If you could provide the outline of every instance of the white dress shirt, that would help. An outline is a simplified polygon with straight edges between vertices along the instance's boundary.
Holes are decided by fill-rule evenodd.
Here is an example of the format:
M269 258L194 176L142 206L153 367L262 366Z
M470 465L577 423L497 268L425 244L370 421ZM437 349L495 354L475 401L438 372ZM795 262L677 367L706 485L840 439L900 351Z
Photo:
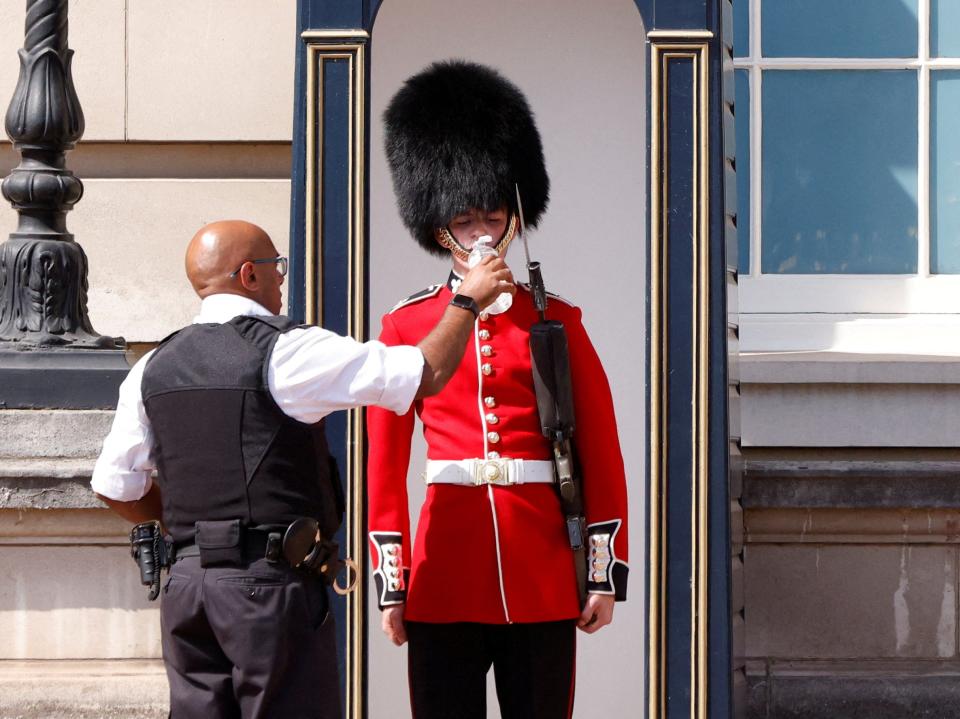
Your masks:
M377 341L362 343L318 327L294 329L279 335L268 363L268 388L276 403L285 414L298 421L313 424L334 411L365 405L376 405L404 414L409 410L420 384L424 361L419 348L409 346L388 347ZM92 476L91 487L96 493L118 501L134 501L146 495L152 485L151 474L155 468L154 437L142 400L141 383L144 368L153 350L134 364L120 388L117 409L111 430L105 440ZM224 323L238 316L273 316L271 312L253 300L238 295L216 294L204 298L194 323Z

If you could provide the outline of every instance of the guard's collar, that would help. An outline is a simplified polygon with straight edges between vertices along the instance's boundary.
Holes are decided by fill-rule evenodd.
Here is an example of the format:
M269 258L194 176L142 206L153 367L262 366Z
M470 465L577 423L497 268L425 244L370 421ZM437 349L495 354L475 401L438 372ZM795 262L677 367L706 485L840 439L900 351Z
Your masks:
M451 270L446 282L446 287L454 294L456 295L463 280L455 271Z

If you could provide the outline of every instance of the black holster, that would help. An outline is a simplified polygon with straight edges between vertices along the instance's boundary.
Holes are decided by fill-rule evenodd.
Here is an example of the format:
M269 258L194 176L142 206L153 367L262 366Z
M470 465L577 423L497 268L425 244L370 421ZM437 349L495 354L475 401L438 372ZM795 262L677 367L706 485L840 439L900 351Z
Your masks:
M151 521L135 525L130 532L131 555L138 565L142 585L151 587L147 598L152 601L156 599L159 594L161 573L163 569L169 569L172 557L172 545L165 540L159 521Z

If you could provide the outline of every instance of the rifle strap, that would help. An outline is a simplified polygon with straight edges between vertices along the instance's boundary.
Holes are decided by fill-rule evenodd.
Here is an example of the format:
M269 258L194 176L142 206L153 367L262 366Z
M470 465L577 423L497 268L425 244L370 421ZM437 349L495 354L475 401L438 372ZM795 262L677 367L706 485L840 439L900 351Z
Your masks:
M578 592L581 610L584 608L587 598L586 586L587 572L585 548L581 546L579 549L574 549L573 552Z

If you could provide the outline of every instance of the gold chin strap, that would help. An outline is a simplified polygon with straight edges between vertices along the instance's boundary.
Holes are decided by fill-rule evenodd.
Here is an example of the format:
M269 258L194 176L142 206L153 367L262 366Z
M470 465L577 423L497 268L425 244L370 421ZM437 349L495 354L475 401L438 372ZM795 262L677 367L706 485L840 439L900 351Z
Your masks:
M469 251L464 248L453 236L446 227L438 228L438 240L440 244L451 252L456 257L466 263L469 258ZM508 225L503 237L495 248L499 256L502 256L504 252L515 237L518 227L517 215L511 215Z

